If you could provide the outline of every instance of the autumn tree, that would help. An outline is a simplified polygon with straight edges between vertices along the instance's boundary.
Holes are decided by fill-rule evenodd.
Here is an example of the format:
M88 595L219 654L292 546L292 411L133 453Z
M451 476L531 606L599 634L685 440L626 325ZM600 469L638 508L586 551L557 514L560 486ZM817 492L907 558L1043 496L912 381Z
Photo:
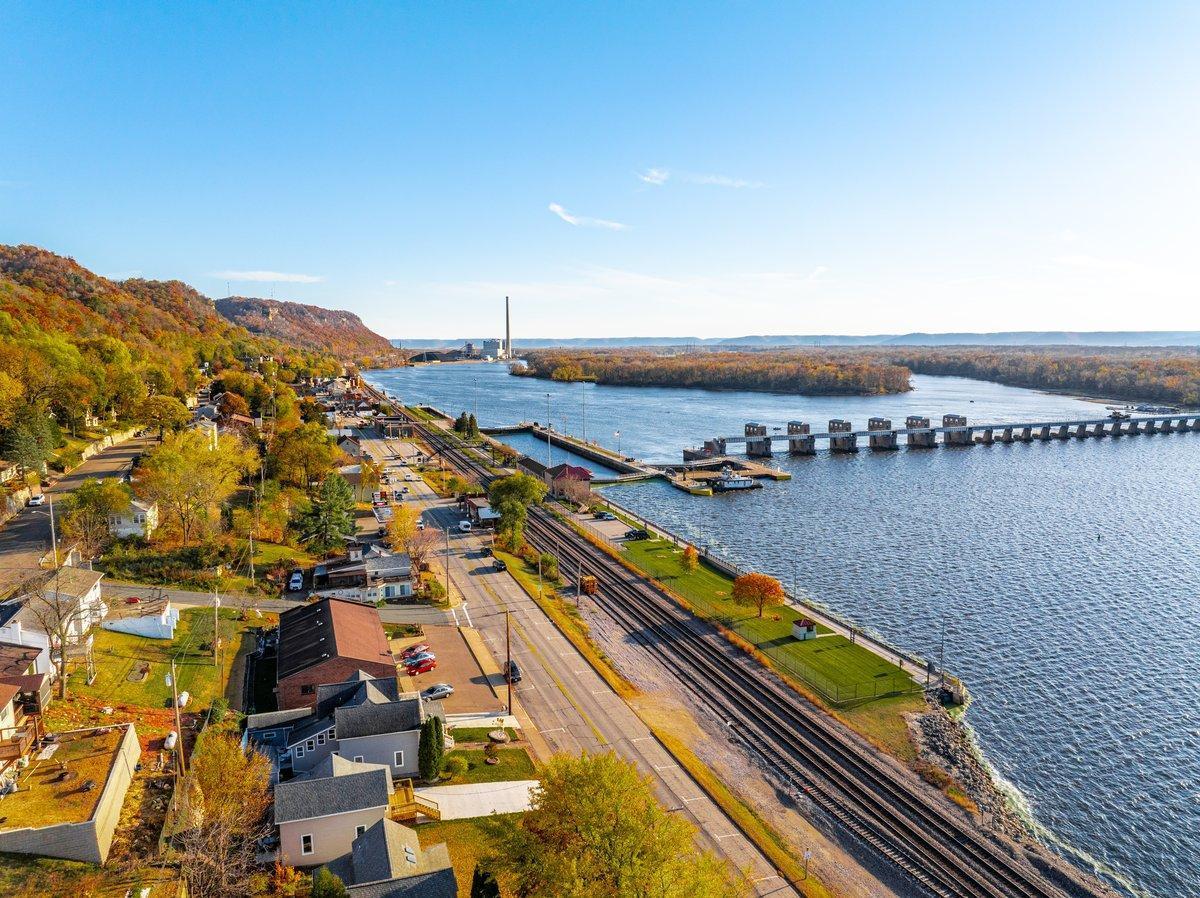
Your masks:
M250 406L246 399L238 393L226 392L221 397L218 403L218 409L219 421L224 425L229 425L234 416L250 417Z
M442 540L438 531L431 529L419 530L411 536L407 542L406 550L410 557L414 570L419 572L427 562L430 555L438 546Z
M186 794L191 821L182 836L181 868L192 898L222 898L226 896L251 894L250 880L256 871L256 841L272 831L267 815L270 805L270 763L266 756L256 751L244 751L236 735L211 729L201 734L192 756Z
M139 495L158 504L166 520L178 528L183 545L187 545L209 522L215 509L230 498L245 474L257 466L257 453L234 435L221 434L214 448L205 436L196 431L184 431L166 436L161 444L147 454L138 469L133 489Z
M692 545L687 545L684 549L680 557L680 563L681 571L685 574L690 574L696 572L699 567L699 554L696 548Z
M502 534L506 536L512 546L517 547L522 541L524 524L530 506L541 502L547 493L547 485L542 481L528 474L518 473L494 480L488 492L489 504L500 516L497 529Z
M87 479L71 493L59 516L63 534L78 545L85 558L91 559L98 556L110 537L109 516L120 512L129 506L131 495L128 487L117 478Z
M393 550L411 554L409 544L418 533L422 532L418 526L421 519L421 512L413 506L400 504L393 507L393 513L388 525L388 541Z
M731 591L731 598L738 604L753 606L757 609L757 616L761 618L765 608L783 604L786 598L785 590L777 579L761 573L747 573L736 578Z
M668 813L655 799L650 781L629 762L610 752L602 755L556 756L543 767L541 787L533 795L532 807L518 822L493 827L498 850L487 861L488 868L512 876L514 893L527 898L718 898L738 898L746 893L740 880L712 852L697 850L694 830L684 818Z
M313 485L324 480L337 464L342 454L321 424L309 423L298 427L282 431L276 435L268 449L266 462L268 475L306 490L312 489Z
M358 493L359 499L363 500L369 494L373 492L380 486L383 469L383 464L364 457L359 460Z
M189 422L191 415L184 403L175 397L167 395L154 395L142 400L137 409L137 419L142 425L157 428L159 441L163 440L167 430L178 430Z

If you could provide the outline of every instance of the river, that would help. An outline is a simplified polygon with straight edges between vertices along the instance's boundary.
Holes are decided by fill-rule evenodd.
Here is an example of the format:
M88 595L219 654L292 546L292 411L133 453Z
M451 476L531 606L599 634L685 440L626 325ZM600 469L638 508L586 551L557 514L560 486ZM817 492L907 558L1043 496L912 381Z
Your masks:
M1169 898L1200 895L1200 555L1200 433L849 455L775 458L794 478L747 493L696 499L658 482L610 488L617 500L748 567L760 568L902 648L936 659L945 627L947 668L963 677L975 699L968 716L989 761L1058 846L1086 866L1094 862L1130 892ZM759 393L563 384L510 376L503 365L452 364L368 373L369 381L409 402L428 402L452 414L477 408L481 427L535 419L572 434L586 437L648 461L679 461L682 449L712 436L739 433L747 420L779 427L792 418L818 424L844 417L861 429L869 416L888 416L899 426L908 414L965 414L972 423L1104 416L1103 404L960 378L915 376L911 393L880 397L796 397Z

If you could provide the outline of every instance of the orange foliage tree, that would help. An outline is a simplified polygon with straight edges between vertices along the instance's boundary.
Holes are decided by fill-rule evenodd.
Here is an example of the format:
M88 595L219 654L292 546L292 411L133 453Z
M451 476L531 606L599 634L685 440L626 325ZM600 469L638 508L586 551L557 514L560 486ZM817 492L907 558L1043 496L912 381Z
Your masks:
M736 603L757 607L757 616L762 618L765 607L783 604L786 595L782 586L777 579L761 573L749 573L740 576L734 581L731 596Z

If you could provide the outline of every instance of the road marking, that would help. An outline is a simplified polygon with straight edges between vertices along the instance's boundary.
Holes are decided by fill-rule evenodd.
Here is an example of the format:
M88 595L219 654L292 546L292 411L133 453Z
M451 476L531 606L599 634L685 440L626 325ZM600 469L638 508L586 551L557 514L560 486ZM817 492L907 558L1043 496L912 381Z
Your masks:
M653 766L654 771L660 771L670 769L678 769L680 765L673 763L669 764Z

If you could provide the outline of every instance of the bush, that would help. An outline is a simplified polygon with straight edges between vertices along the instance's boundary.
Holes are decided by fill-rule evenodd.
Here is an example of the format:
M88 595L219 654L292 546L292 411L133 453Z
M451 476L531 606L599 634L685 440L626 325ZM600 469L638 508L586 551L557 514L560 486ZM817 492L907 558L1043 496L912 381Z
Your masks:
M425 583L425 588L426 596L433 600L445 599L447 593L445 588L441 582L435 578L430 578Z
M462 755L452 754L444 758L441 769L443 774L451 778L464 776L469 771L469 763Z
M540 558L542 575L546 580L555 581L559 579L558 561L556 557L549 553L541 553Z
M343 881L326 867L320 867L314 875L310 898L346 898L348 893Z
M211 723L216 724L221 723L225 718L229 711L229 701L223 697L218 697L211 702L209 710L209 718Z

